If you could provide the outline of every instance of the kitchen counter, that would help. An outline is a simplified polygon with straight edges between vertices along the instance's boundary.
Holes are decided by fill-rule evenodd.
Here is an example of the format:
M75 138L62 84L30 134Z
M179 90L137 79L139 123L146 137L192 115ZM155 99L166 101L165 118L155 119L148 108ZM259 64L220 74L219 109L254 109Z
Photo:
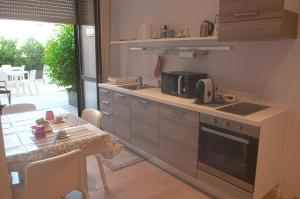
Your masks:
M179 97L168 95L161 92L160 88L150 88L138 90L130 90L119 87L116 85L105 83L100 83L99 87L121 92L134 96L143 98L154 101L186 109L199 112L201 113L232 120L250 125L256 126L260 126L266 121L278 115L287 111L285 107L277 105L267 104L259 101L243 100L244 101L270 106L270 108L261 111L245 116L241 116L216 110L216 108L209 107L204 105L199 105L194 103L194 99L187 99Z

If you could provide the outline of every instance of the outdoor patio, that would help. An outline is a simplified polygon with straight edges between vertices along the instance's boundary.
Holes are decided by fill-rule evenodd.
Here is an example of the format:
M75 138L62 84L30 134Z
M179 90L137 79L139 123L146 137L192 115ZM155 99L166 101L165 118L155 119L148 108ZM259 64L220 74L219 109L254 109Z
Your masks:
M36 82L37 88L37 92L34 84L29 85L34 92L28 92L29 87L25 88L25 94L21 91L17 92L17 89L12 89L12 98L11 102L12 104L23 103L30 103L35 104L38 110L45 109L51 109L57 107L61 107L75 114L77 114L77 108L73 106L69 105L68 100L67 92L66 92L65 88L56 86L55 84L46 83L43 79L37 79ZM3 94L0 97L1 102L2 106L4 104L8 105L8 100L7 96ZM20 91L23 88L19 88Z

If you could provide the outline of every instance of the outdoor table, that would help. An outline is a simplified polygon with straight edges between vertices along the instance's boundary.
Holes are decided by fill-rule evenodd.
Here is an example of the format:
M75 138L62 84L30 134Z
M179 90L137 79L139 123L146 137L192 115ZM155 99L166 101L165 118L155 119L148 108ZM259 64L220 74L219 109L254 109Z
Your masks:
M114 141L110 135L85 121L61 108L53 109L55 115L61 115L64 119L64 123L54 123L50 122L50 125L54 130L65 129L70 136L69 138L56 140L56 133L48 133L45 138L40 139L36 139L33 133L31 126L35 124L35 120L42 117L45 117L46 110L7 115L1 116L4 141L4 145L6 153L6 157L8 168L10 172L15 171L19 172L20 183L24 183L24 172L26 165L32 162L57 156L71 151L77 149L81 149L86 157L87 156L100 154L107 158L112 158L118 154L122 148L122 145Z

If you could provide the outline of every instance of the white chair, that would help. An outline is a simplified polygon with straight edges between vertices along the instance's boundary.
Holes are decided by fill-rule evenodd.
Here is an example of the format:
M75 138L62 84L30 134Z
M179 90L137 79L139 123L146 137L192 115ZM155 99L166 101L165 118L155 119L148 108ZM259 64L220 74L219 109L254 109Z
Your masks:
M33 94L31 87L31 83L34 83L37 94L39 93L38 88L36 82L36 70L33 70L29 71L29 89L32 96Z
M3 107L2 112L3 115L7 114L11 114L25 112L34 111L36 110L36 106L33 104L27 103L23 103L21 104L16 104Z
M97 110L91 109L84 109L82 113L81 118L85 120L89 123L99 128L100 128L101 124L102 117L102 113ZM99 169L101 176L104 187L107 191L108 187L108 186L104 169L103 164L102 155L100 154L95 155L95 156L97 160Z
M100 128L101 124L102 117L102 113L97 110L91 109L86 109L82 111L82 113L81 118L85 120L89 123L99 128Z
M88 199L89 197L87 189L87 180L86 161L82 154L82 150L74 150L74 151L52 158L35 162L28 165L25 169L25 199L50 199L65 198L65 195L75 190L81 191L84 199Z
M2 65L1 68L3 71L12 71L12 66L10 65Z

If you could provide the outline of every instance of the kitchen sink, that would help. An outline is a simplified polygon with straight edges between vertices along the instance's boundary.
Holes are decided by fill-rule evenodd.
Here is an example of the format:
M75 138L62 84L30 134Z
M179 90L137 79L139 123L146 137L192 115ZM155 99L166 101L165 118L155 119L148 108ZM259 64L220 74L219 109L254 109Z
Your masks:
M135 84L133 85L124 85L118 86L118 87L130 90L140 90L150 88L155 88L154 86L146 85Z

